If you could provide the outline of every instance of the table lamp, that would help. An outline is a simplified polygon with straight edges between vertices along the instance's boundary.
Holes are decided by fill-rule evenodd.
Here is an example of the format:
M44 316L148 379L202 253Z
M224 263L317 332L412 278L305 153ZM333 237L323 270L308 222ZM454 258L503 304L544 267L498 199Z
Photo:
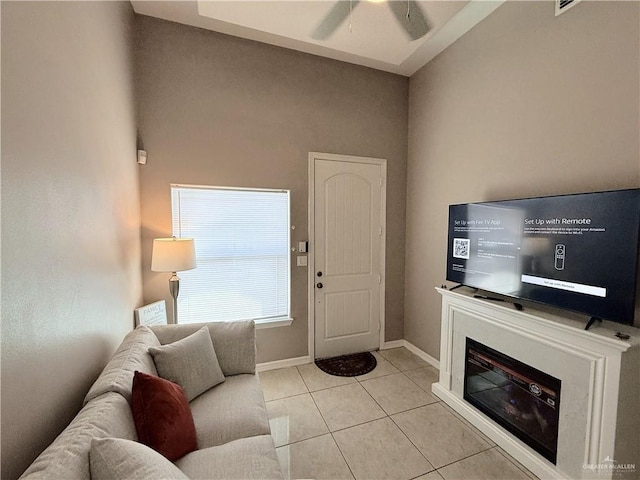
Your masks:
M173 237L171 238L160 238L154 239L153 244L151 270L155 272L173 272L169 280L169 286L173 301L173 315L174 323L178 324L177 303L177 299L179 291L179 278L176 272L194 269L196 265L195 248L193 239L180 238Z

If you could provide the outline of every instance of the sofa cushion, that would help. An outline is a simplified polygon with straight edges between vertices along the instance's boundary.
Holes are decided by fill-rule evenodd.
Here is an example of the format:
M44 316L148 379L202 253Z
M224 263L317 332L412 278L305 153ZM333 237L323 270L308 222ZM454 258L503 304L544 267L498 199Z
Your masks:
M91 480L156 480L160 479L167 480L190 480L183 472L170 461L152 449L140 443L125 439L109 438L93 439L89 453L91 476Z
M25 480L72 479L90 479L89 454L92 438L115 437L133 440L137 438L130 405L124 397L118 393L109 392L89 402L72 421L68 427L56 438L52 444L41 453L20 478Z
M205 448L226 443L239 438L266 434L270 434L268 417L260 384L256 375L243 374L227 377L225 382L209 390L193 400L190 404L195 424L199 448Z
M190 479L244 479L248 480L257 479L282 479L283 477L273 441L271 435L264 435L240 439L218 446L192 452L175 463Z
M149 352L153 358L158 374L163 378L171 381L181 386L188 400L192 400L200 394L224 381L225 377L221 371L213 344L207 328L203 327L194 333L178 341L165 345L149 348Z
M215 322L194 324L163 325L151 327L161 344L171 343L181 339L195 332L204 326L208 327L223 375L251 374L255 373L256 356L255 343L255 325L253 321L237 321L233 322Z
M149 347L161 345L154 333L147 326L140 326L134 330L128 333L85 397L84 404L107 392L116 392L123 395L130 403L133 374L135 370L154 375L158 375L153 360L148 352Z
M197 443L194 423L188 401L181 387L174 383L156 376L152 376L141 372L135 372L133 381L132 402L132 410L139 441L159 452L173 462L197 448Z

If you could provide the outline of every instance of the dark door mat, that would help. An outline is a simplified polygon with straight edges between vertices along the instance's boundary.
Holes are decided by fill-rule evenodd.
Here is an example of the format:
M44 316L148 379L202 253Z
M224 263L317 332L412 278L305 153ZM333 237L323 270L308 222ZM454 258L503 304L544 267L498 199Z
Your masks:
M316 366L326 373L331 375L349 377L363 375L371 371L376 367L377 363L375 356L368 352L363 352L359 353L351 354L341 356L315 360Z

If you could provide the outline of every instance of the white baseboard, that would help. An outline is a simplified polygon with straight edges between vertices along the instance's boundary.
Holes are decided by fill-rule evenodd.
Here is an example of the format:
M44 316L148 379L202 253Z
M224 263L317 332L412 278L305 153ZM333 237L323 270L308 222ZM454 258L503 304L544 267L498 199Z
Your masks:
M312 363L312 360L309 355L305 356L260 363L256 364L256 371L259 372L302 365ZM402 339L384 343L383 350L395 348L404 347L434 367L439 369L439 361L406 340Z
M385 342L382 348L384 350L388 349L404 347L405 345L405 340L397 340L393 341Z
M437 369L439 369L439 361L433 357L406 340L402 339L403 340L399 340L387 342L384 343L383 349L387 349L403 347L410 351Z
M311 363L311 359L308 355L304 356L274 361L259 363L256 366L256 371L259 372L283 368L286 368Z

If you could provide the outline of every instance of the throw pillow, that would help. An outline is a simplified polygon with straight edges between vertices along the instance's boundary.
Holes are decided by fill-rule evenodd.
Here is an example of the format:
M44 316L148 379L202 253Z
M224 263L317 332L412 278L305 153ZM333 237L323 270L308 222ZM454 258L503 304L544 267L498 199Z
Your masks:
M161 378L136 371L134 375L132 393L132 413L139 441L152 448L170 460L175 461L188 453L197 449L197 440L195 426L189 404L181 387L174 383Z
M159 479L174 480L188 480L187 476L172 463L158 453L144 445L130 440L115 438L93 438L89 453L89 461L92 480L111 480L115 479L128 480L155 480Z
M156 347L150 347L149 352L153 358L159 376L178 384L182 387L189 402L207 390L223 382L225 378L219 364L209 332L208 327L203 327L191 335L173 343Z

